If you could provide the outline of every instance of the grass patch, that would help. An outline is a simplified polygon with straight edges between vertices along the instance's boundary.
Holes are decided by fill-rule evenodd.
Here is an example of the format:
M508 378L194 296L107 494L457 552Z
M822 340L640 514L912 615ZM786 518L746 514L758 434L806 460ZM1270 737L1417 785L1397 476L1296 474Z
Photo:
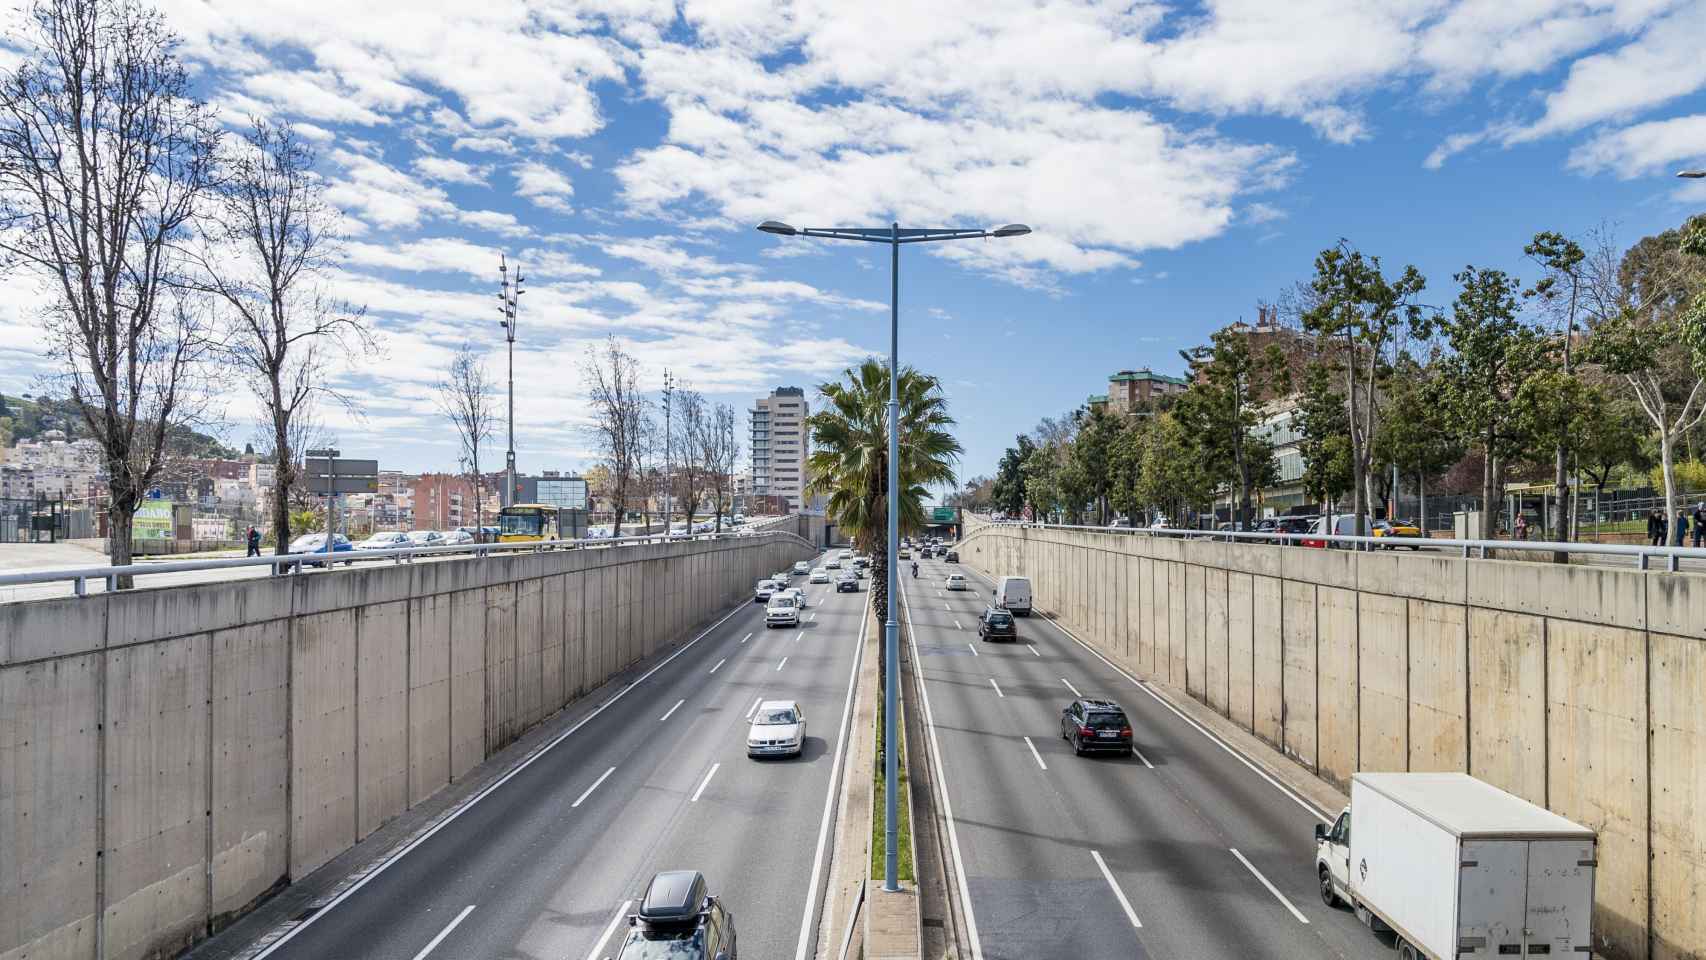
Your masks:
M912 836L909 807L909 780L907 772L905 732L903 728L900 732L900 741L898 778L901 792L898 798L898 877L901 882L912 882L915 878L912 851ZM886 803L883 765L879 764L873 775L873 808L870 877L879 879L884 876L886 851L885 809ZM879 703L875 735L879 756L883 743L884 726L881 705Z

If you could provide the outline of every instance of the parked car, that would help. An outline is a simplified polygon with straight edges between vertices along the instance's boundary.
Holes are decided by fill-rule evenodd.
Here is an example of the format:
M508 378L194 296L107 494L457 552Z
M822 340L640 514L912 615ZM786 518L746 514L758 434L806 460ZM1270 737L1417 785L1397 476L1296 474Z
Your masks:
M441 531L442 545L461 545L475 542L475 535L468 530L457 529Z
M749 757L772 756L798 756L802 753L806 732L806 720L798 702L791 700L767 700L760 703L753 716L747 736L747 752Z
M765 615L765 623L767 628L779 626L791 627L798 626L800 621L799 614L800 605L792 590L784 590L772 594L767 603Z
M951 591L964 591L969 589L969 585L966 577L962 574L956 573L951 573L945 579L945 589Z
M809 577L809 582L813 584L822 583L826 584L831 582L830 576L826 568L822 567L818 567L811 570Z
M444 544L443 535L437 531L425 530L418 530L407 533L410 544L416 547L425 547L440 546Z
M396 531L375 533L354 545L357 550L380 550L406 548L412 544L407 533Z
M1016 621L1011 612L993 607L988 607L980 617L978 624L978 632L980 639L985 641L1017 639Z
M956 550L948 550L945 555L945 560L951 563L955 563L959 562L959 556Z
M629 931L623 941L617 960L737 960L734 918L717 897L709 895L705 879L698 871L678 870L657 873L650 881L637 912L629 917Z
M289 544L288 553L293 554L335 553L353 551L354 546L347 536L340 533L334 535L331 551L326 550L326 536L322 533L312 533L299 536ZM318 562L305 562L310 566L323 566Z
M1419 527L1414 523L1400 519L1395 521L1382 520L1374 521L1373 536L1378 537L1390 537L1419 538L1423 536ZM1417 552L1421 549L1420 544L1410 544L1404 545ZM1393 545L1387 549L1397 549L1398 545Z
M780 585L775 581L770 579L762 579L757 582L754 591L754 602L766 602L780 589Z
M837 592L859 592L860 588L858 575L854 572L849 571L841 573L836 582L836 588Z
M1072 701L1061 713L1061 736L1072 744L1076 755L1081 755L1093 751L1112 751L1130 754L1133 749L1133 731L1124 711L1116 702L1103 699L1081 697Z
M1289 516L1278 518L1275 530L1276 534L1288 534L1301 535L1310 533L1318 517L1312 516ZM1275 538L1282 544L1290 546L1299 544L1299 540L1294 537L1282 537Z

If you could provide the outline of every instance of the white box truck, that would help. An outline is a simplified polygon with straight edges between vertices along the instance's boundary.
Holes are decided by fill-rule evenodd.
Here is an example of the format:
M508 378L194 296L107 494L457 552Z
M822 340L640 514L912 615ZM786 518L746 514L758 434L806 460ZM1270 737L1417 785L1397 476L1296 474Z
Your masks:
M1441 959L1512 956L1591 956L1596 846L1595 832L1475 778L1462 773L1356 773L1352 779L1350 804L1332 826L1317 825L1317 869L1322 897L1330 906L1345 900L1370 927L1394 932L1398 957Z

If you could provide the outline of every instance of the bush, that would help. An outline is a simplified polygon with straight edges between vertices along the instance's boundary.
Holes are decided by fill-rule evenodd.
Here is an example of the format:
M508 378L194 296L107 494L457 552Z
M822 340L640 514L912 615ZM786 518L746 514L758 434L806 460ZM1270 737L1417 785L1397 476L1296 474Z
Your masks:
M1699 461L1679 461L1674 463L1673 467L1678 493L1692 492L1706 490L1706 464ZM1664 490L1664 481L1662 465L1654 465L1647 473L1653 489L1661 494Z

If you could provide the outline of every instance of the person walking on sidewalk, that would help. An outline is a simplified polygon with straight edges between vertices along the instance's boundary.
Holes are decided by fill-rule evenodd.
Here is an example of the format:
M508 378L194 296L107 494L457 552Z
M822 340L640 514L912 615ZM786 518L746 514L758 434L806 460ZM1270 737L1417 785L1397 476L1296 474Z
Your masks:
M1663 517L1657 509L1652 509L1649 514L1647 522L1647 533L1650 546L1662 546L1665 538L1665 523Z
M257 557L261 555L260 547L262 538L260 532L257 527L252 525L248 528L247 535L247 557Z
M1688 532L1688 515L1684 512L1679 511L1676 516L1674 530L1674 534L1671 545L1680 547L1685 545Z
M1706 501L1697 505L1693 514L1693 536L1692 547L1699 548L1706 544Z

